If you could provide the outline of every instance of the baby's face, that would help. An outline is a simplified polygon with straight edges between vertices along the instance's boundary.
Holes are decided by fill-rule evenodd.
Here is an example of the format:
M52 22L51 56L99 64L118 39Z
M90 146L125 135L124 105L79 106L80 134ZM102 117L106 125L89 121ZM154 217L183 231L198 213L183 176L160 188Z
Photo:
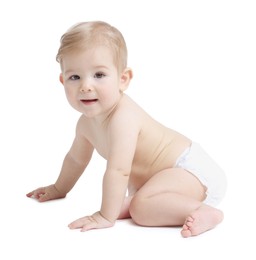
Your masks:
M71 106L88 117L94 117L110 113L117 104L120 98L121 79L117 69L114 63L113 56L110 49L104 46L98 46L81 52L66 54L62 60L62 73L60 77L61 81L64 85L67 98Z

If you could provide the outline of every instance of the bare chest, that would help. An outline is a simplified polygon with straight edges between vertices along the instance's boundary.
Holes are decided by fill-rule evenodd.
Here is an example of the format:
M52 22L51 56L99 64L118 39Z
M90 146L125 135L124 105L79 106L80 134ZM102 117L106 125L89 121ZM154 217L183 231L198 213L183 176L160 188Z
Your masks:
M109 139L106 131L104 131L104 129L95 128L91 128L86 137L90 142L93 146L96 151L97 151L99 155L106 159L108 158L109 149L110 145L108 139Z

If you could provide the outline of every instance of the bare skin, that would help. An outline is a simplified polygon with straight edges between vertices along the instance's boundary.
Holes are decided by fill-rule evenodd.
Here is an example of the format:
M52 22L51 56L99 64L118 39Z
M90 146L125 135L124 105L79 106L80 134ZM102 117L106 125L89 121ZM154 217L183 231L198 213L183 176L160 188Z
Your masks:
M156 204L153 208L150 204L150 208L147 208L146 200L141 201L142 204L138 203L140 209L145 215L143 216L144 220L137 219L137 224L140 224L144 226L179 226L183 224L181 232L181 235L186 238L186 237L195 236L205 232L213 228L217 225L222 222L223 218L223 214L220 210L207 205L203 204L200 200L204 199L205 195L199 200L190 200L191 209L187 210L192 212L188 214L184 211L184 217L178 216L178 218L173 215L171 216L169 212L176 210L176 214L179 208L182 213L187 205L183 206L182 204L183 202L187 203L189 198L184 198L182 195L175 191L177 189L173 186L174 190L172 194L171 189L169 194L166 192L160 193L155 195ZM120 214L119 219L128 218L132 218L136 221L136 216L133 216L133 205L131 206L134 196L128 196L124 202L123 207ZM188 173L181 169L173 169L174 175L177 173L182 178ZM154 178L159 179L169 178L170 171L163 171L161 175ZM154 197L148 194L149 198L152 198L151 204L152 202ZM152 221L154 214L156 215L154 221ZM204 194L204 187L201 194ZM163 190L167 189L163 185ZM159 200L161 200L161 204L158 204ZM193 181L197 182L196 177ZM167 198L166 205L165 202L165 198ZM194 178L192 175L189 179ZM170 204L173 200L173 205ZM194 212L190 210L195 209ZM172 184L176 187L175 183ZM134 213L136 214L136 208ZM158 189L157 185L155 188ZM173 222L170 221L172 218ZM160 214L161 220L159 217Z
M186 219L181 231L181 235L186 238L186 237L195 236L200 234L213 228L217 225L222 222L224 215L223 217L223 212L215 208L203 204L196 210L189 215Z
M132 71L127 67L120 74L113 62L110 49L103 46L96 46L95 48L77 53L66 54L62 62L62 72L59 79L64 86L67 98L71 106L82 114L77 124L75 139L63 162L62 168L58 178L53 185L39 188L27 194L28 197L33 197L42 202L54 199L63 198L73 187L89 163L94 149L108 162L103 179L102 202L100 210L91 215L80 218L69 224L69 228L84 231L92 229L112 227L117 219L131 217L137 225L150 226L183 226L180 234L184 237L198 235L214 227L222 221L222 212L202 203L206 196L206 189L195 176L183 169L174 167L177 159L184 150L191 145L191 140L183 135L162 125L152 118L139 106L133 100L123 93L127 88L132 77ZM130 196L125 198L127 188Z

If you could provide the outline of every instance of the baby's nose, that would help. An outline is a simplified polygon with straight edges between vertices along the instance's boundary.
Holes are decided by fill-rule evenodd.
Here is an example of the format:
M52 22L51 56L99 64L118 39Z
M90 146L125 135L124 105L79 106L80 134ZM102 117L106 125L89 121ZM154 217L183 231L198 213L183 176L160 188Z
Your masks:
M88 82L84 82L81 86L80 88L80 92L84 93L85 92L91 92L92 91L92 87L91 86Z

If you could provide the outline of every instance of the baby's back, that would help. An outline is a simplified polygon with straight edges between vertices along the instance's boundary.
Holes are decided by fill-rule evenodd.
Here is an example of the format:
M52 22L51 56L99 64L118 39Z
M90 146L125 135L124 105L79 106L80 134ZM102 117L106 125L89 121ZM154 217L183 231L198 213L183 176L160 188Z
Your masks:
M144 182L153 175L158 172L164 169L173 167L176 161L179 156L185 149L191 145L191 140L176 131L166 127L151 117L142 109L138 107L136 112L136 116L140 118L139 119L141 123L141 128L138 140L135 154L132 167L131 181L137 179L137 182L140 178ZM135 107L138 105L134 103Z

